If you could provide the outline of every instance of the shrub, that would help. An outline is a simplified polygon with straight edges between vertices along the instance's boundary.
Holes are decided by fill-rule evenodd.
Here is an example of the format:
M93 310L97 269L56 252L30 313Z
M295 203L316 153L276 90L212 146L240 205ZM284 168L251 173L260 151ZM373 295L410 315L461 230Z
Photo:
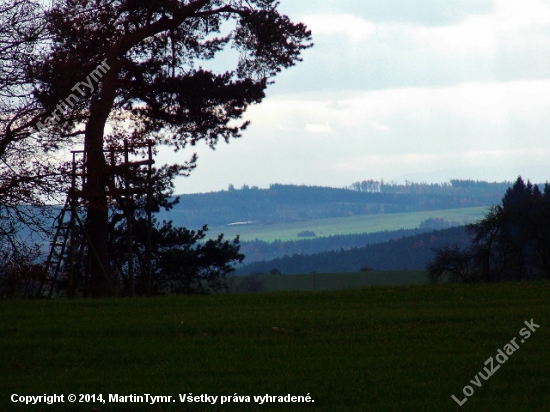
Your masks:
M241 282L236 289L236 292L241 293L256 293L261 292L265 290L265 283L260 279L259 279L257 275L249 274L251 275L244 276Z

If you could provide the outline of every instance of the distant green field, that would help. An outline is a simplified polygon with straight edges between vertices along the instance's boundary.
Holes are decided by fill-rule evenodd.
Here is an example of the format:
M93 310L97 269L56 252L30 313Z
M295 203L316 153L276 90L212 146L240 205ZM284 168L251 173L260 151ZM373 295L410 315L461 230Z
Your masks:
M404 270L400 271L381 271L346 273L326 273L282 275L259 275L254 278L264 286L263 291L267 292L280 291L307 291L336 290L358 288L377 285L402 285L427 283L427 275L425 271L421 270ZM239 286L245 277L241 276L237 276L232 279L231 286L231 290L238 290Z
M345 217L266 225L246 225L215 227L211 228L209 235L214 238L220 233L224 233L227 238L233 238L239 234L242 241L258 239L268 242L278 240L286 241L304 239L296 235L300 232L307 230L314 231L318 238L333 235L341 235L365 233L371 233L388 230L411 229L417 228L423 220L438 217L453 222L467 223L480 219L486 211L488 207L476 207L474 208L467 208L405 213L365 215Z
M280 292L256 294L223 294L210 296L32 301L0 301L0 366L0 411L60 412L219 411L310 411L337 412L449 411L524 412L547 411L550 403L550 283L534 283L474 285L427 285L383 287L327 292ZM27 405L10 401L43 394L64 396L64 403ZM131 394L145 398L145 394L172 397L168 403L132 402ZM498 364L495 357L514 338L518 346L503 364ZM215 404L203 402L180 402L180 395L197 396L218 396ZM519 333L530 320L540 326L525 340ZM299 403L285 402L285 397L300 396L315 402ZM461 409L451 397L464 401L464 386L470 395ZM253 396L276 396L262 405ZM491 356L495 362L492 376L483 370L493 368L487 361ZM96 402L86 401L85 394L97 396ZM68 394L77 395L75 403L68 402ZM479 379L480 371L489 379ZM97 400L100 393L105 403Z

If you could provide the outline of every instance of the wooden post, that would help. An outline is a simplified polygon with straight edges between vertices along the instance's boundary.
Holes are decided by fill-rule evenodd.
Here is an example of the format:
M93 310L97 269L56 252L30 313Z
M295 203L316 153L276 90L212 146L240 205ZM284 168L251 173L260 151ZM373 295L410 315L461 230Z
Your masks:
M130 183L130 173L128 149L128 142L126 139L124 142L125 179L126 191L126 202L127 224L127 247L128 269L129 291L131 297L135 297L134 286L133 259L133 244L132 225L133 221L132 198Z
M152 232L152 164L152 144L149 140L148 145L148 155L149 161L147 179L147 233L146 256L146 282L147 296L151 296L152 292L151 287L151 274L152 266L151 268L152 238L151 240Z
M74 265L75 231L76 218L75 215L77 212L76 201L77 203L76 192L76 175L77 171L76 164L76 153L73 151L71 185L69 196L70 208L70 219L69 223L70 227L69 262L68 285L68 299L74 296L75 287L74 276Z

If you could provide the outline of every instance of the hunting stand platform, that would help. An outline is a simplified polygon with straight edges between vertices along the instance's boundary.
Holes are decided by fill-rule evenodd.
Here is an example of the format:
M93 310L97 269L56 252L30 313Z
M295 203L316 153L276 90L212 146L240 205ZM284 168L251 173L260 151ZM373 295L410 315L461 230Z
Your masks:
M88 175L87 151L83 150L72 150L71 186L62 209L54 223L55 232L46 262L46 276L41 282L38 293L40 297L51 298L61 275L66 277L67 297L75 296L77 280L85 282L88 278L88 269L91 259L101 267L101 263L89 239L84 218L83 222L81 207L84 203L84 192ZM118 203L123 209L126 215L128 264L127 268L128 288L130 296L134 296L133 246L134 242L133 230L134 218L134 208L136 195L146 196L147 230L146 234L145 279L148 296L151 292L151 239L152 217L151 205L155 180L153 173L153 142L130 144L125 139L123 147L112 147L102 150L109 165L109 177L107 187L108 204ZM111 283L106 268L100 267L109 285ZM141 160L135 159L138 152L143 156Z

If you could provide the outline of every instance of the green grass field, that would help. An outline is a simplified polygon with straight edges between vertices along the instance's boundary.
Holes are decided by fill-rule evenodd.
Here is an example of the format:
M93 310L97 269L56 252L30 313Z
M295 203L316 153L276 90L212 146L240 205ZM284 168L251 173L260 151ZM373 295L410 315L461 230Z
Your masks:
M529 411L546 411L550 402L550 284L546 282L491 285L425 285L369 288L356 290L321 292L281 292L257 294L225 294L202 297L169 297L124 299L28 301L1 301L0 411L110 411L343 411ZM108 402L110 394L126 395L137 394L173 396L176 402L154 404L136 403L68 403L68 394L101 394ZM480 379L480 388L471 383L489 357L495 357L514 337L519 346L487 381ZM224 396L250 396L250 402L202 403L180 403L178 394ZM66 403L25 405L10 402L12 394L25 395L64 394ZM311 395L315 403L256 403L253 395ZM541 326L520 344L520 331L530 319ZM474 393L461 408L450 396L463 400L463 387L470 385Z
M285 241L305 239L297 236L300 231L311 230L319 237L326 237L332 235L341 235L367 233L371 233L388 230L411 229L417 228L423 220L437 217L454 222L468 223L482 218L487 209L486 207L475 207L473 208L449 209L445 210L402 213L367 215L322 219L299 222L273 224L269 225L251 225L215 227L211 228L209 234L213 239L221 232L229 239L239 235L242 241L259 239L268 242L279 240Z
M428 283L427 273L422 270L402 270L400 271L383 271L361 272L300 274L284 275L259 275L254 277L264 285L263 291L267 292L280 291L308 291L337 290L357 288L379 285L402 285ZM244 277L240 276L236 276L231 279L231 290L238 290L239 284L243 281Z

